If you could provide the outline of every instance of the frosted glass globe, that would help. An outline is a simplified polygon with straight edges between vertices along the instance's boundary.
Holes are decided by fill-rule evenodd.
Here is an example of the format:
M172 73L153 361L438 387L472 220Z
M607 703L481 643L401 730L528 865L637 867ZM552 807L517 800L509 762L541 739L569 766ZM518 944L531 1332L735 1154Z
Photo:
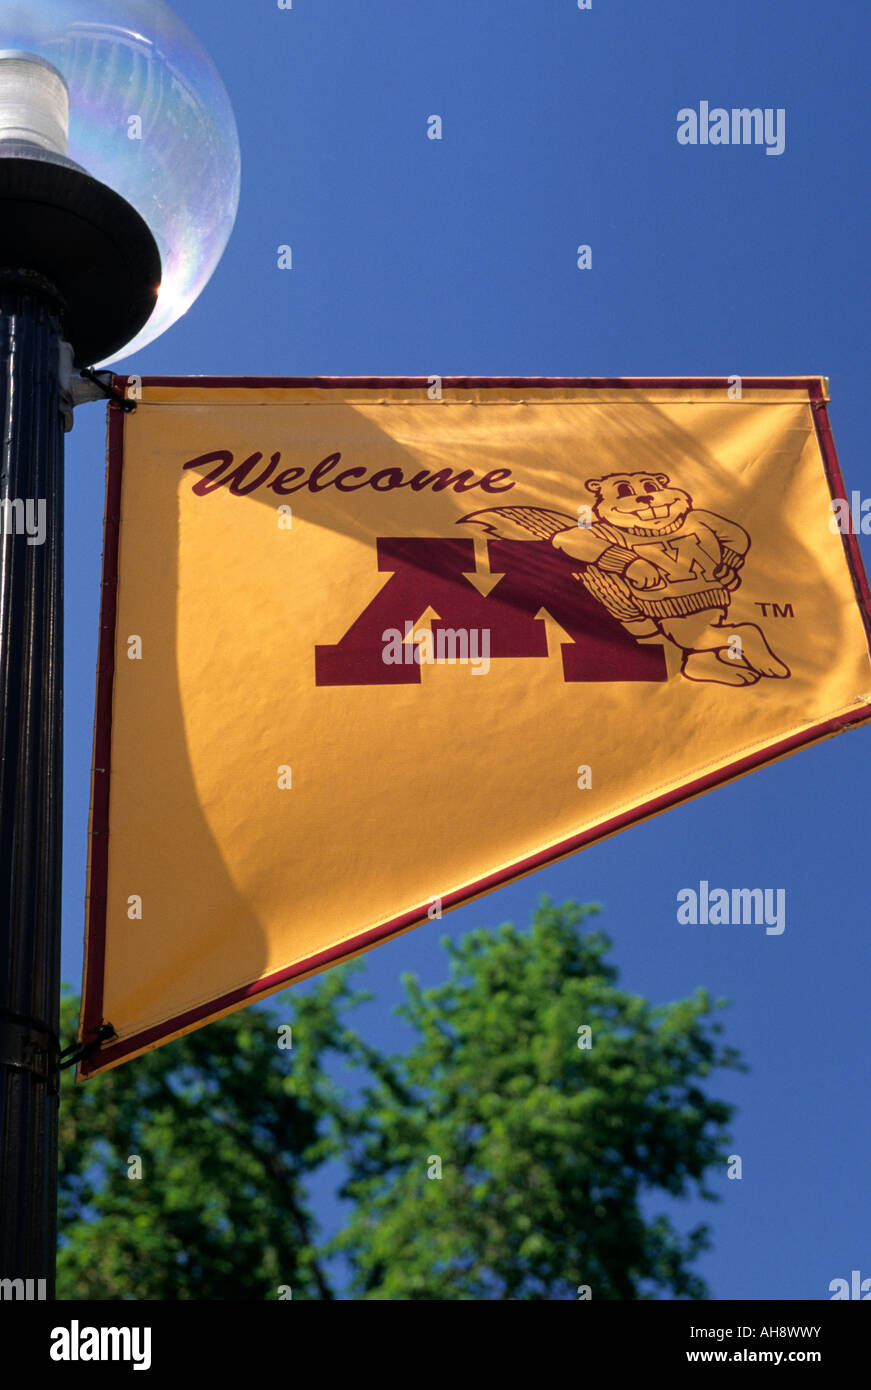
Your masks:
M186 312L205 286L223 253L235 220L240 187L240 156L236 125L227 92L211 59L185 24L160 0L0 0L0 50L18 50L47 59L64 78L69 92L68 156L94 177L113 188L141 214L156 240L162 261L162 281L155 309L142 330L111 362L153 341Z

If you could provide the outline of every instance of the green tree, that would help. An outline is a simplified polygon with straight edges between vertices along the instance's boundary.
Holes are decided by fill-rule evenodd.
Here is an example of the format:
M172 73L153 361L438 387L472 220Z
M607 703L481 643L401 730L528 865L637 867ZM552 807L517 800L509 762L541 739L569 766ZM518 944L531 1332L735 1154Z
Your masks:
M346 988L336 971L322 980L316 995L298 997L280 1013L249 1008L78 1086L69 1070L63 1073L61 1096L58 1297L66 1299L277 1299L280 1286L290 1286L293 1297L335 1297L316 1249L317 1229L306 1198L305 1181L334 1151L325 1125L340 1099L323 1066L323 1056L340 1030L335 1009ZM77 1001L68 995L62 1005L63 1037L74 1035ZM134 1158L141 1159L142 1178L129 1175ZM279 1048L279 1036L293 1048ZM293 1034L277 1032L286 1023Z
M281 1014L261 1008L239 1012L78 1087L66 1072L62 1093L60 1298L275 1299L281 1285L291 1285L294 1298L331 1298L330 1257L343 1253L352 1268L349 1296L367 1299L575 1299L578 1285L589 1285L594 1299L707 1296L691 1264L709 1240L704 1225L682 1237L664 1216L644 1217L645 1193L704 1194L708 1168L724 1161L730 1107L707 1096L701 1085L715 1067L740 1067L735 1051L718 1043L717 1008L704 994L660 1008L618 989L607 938L587 924L595 908L544 903L526 934L509 925L446 942L451 968L446 984L425 991L409 976L401 1013L416 1036L406 1055L385 1056L345 1024L345 1014L369 995L349 992L347 967L324 974L310 993L281 996ZM320 1247L307 1193L312 1176L330 1159L341 1159L351 1211L342 1233ZM338 1061L363 1069L353 1092L335 1078ZM276 1029L284 1022L293 1026L293 1051L279 1050ZM128 1178L128 1159L141 1157L143 1178ZM74 1001L66 999L64 1036L72 1033Z
M630 1300L661 1295L704 1299L707 1290L690 1265L710 1241L706 1224L682 1237L664 1215L645 1220L641 1198L656 1190L680 1197L696 1191L714 1201L704 1179L711 1165L724 1164L730 1106L707 1097L699 1083L716 1067L743 1067L735 1051L718 1043L717 1007L704 992L658 1009L616 987L617 971L604 960L611 943L601 932L580 929L596 908L551 905L544 899L527 934L507 924L496 933L475 930L457 944L444 940L451 961L448 983L422 992L415 977L405 976L406 1001L399 1011L418 1037L407 1056L383 1060L358 1047L357 1060L372 1072L349 1139L351 1174L344 1193L355 1202L349 1223L335 1243L352 1261L355 1296L371 1299L575 1299L580 1285L589 1285L592 1298Z

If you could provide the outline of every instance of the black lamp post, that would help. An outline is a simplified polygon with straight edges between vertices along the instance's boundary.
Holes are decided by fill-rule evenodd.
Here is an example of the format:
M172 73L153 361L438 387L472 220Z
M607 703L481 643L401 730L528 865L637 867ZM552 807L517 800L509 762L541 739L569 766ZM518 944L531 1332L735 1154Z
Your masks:
M129 203L65 156L69 98L62 75L41 57L9 50L0 52L0 612L0 1278L45 1280L46 1297L53 1297L55 1268L61 883L63 582L63 467L64 406L69 420L65 359L81 368L112 356L134 337L152 314L161 277L160 255L149 227Z

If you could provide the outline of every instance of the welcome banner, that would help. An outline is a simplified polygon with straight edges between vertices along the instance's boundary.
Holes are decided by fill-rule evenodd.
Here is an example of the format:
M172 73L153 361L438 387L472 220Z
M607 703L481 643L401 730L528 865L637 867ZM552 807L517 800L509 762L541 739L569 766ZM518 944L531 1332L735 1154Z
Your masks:
M442 914L449 908L715 786L871 716L870 599L855 537L863 513L846 499L828 426L824 379L578 380L574 379L150 379L134 384L135 410L110 406L107 505L81 1040L88 1044L108 1022L115 1035L83 1060L79 1075L90 1076Z

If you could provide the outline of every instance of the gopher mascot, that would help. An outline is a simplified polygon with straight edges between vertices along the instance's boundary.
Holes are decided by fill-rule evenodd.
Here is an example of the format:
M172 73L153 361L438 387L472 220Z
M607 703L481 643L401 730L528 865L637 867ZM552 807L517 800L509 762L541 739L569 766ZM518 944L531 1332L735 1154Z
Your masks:
M695 508L688 492L671 485L667 474L622 472L588 480L585 487L594 496L586 524L560 513L534 507L504 507L477 513L463 520L483 525L487 533L505 535L517 527L551 543L584 566L578 577L588 590L638 640L664 637L682 652L681 672L687 679L738 686L755 684L761 677L786 678L791 671L773 652L756 623L725 623L732 593L738 586L751 539L740 525L716 514Z

